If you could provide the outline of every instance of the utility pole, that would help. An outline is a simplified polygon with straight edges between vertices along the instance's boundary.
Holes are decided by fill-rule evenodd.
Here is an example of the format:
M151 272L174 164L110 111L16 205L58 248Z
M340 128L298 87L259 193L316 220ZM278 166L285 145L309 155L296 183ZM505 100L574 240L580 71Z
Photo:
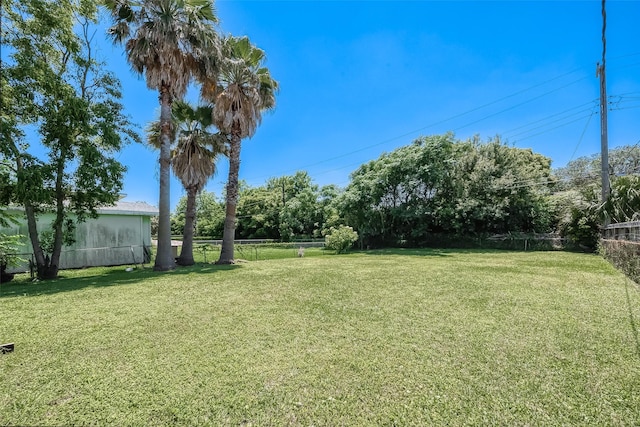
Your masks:
M603 20L602 33L602 64L598 63L596 74L600 79L600 106L601 128L601 168L602 190L601 197L603 205L608 200L610 193L609 168L608 151L608 138L607 119L608 105L606 89L605 59L606 51L606 39L605 35L606 27L606 19L605 0L602 0L602 16ZM605 225L607 225L609 219L605 219Z

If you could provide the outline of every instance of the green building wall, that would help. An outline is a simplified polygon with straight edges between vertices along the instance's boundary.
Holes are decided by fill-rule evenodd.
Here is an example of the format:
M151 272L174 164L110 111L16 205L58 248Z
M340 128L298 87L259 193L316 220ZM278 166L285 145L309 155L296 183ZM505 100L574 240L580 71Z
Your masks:
M147 212L138 213L132 212L121 213L116 211L110 212L103 211L98 218L90 219L78 224L75 231L75 243L70 246L63 246L60 258L60 269L67 269L100 266L129 265L149 262L151 247L151 214ZM24 236L24 244L19 250L25 260L32 259L32 249L23 212L18 211L14 212L21 223L12 227L0 229L1 233L8 235L19 234ZM54 218L54 214L41 214L37 219L39 233L49 228ZM30 270L28 261L8 271L16 272Z

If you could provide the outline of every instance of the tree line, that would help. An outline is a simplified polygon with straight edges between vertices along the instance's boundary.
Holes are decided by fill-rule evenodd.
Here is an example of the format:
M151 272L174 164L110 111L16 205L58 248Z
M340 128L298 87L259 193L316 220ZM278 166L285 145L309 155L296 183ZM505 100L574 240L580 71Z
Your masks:
M292 175L269 179L263 186L251 187L245 181L240 181L236 225L236 239L272 239L286 242L294 240L321 239L331 227L343 224L337 211L335 203L340 191L335 185L317 186L307 172L299 171ZM197 237L218 239L222 236L225 216L224 207L224 197L218 197L213 193L203 190L196 198L196 218L194 230ZM189 196L184 196L179 201L171 218L172 234L182 236L187 225L186 210Z
M419 138L409 145L397 149L361 166L351 174L350 183L344 188L316 185L306 171L270 179L262 186L252 187L242 182L240 186L236 238L256 238L288 241L323 237L333 226L348 225L357 230L362 247L376 247L402 245L418 246L433 245L446 239L475 237L511 233L557 233L585 249L595 249L604 213L615 223L640 218L640 146L623 146L610 151L611 168L617 172L612 181L612 194L606 206L600 203L599 156L581 157L556 170L551 169L551 160L530 150L513 147L496 137L483 142L477 137L467 140L457 140L452 133ZM197 198L196 235L205 238L220 238L224 216L224 199L203 190ZM184 212L186 201L182 198L171 220L173 234L182 234L185 224Z

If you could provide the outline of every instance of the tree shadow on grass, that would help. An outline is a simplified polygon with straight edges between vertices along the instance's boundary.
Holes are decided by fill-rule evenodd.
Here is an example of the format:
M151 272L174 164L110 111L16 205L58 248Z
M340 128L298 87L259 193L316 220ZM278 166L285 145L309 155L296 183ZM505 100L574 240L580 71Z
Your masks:
M487 252L486 250L450 249L419 248L385 248L383 249L376 249L356 251L356 253L373 256L407 256L440 257L450 257L456 254L469 253L476 253ZM488 252L497 252L493 250L490 250Z
M191 273L200 274L212 274L242 268L241 264L224 265L204 264L198 264L188 267L178 267L174 270L163 272L156 272L150 266L143 269L137 268L132 271L127 272L124 266L106 268L92 268L81 270L63 270L57 279L42 281L33 281L26 279L0 284L0 299L19 296L26 296L47 295L78 290L86 288L92 288L134 284L155 278L160 278L169 276L174 277L178 280L185 280L181 277Z
M538 252L545 252L535 250L527 251L502 248L385 248L383 249L375 249L354 251L353 253L359 253L367 255L378 256L383 255L387 256L391 255L406 256L427 256L448 257L465 254L476 254L480 255L489 254L496 254L515 253L530 254Z

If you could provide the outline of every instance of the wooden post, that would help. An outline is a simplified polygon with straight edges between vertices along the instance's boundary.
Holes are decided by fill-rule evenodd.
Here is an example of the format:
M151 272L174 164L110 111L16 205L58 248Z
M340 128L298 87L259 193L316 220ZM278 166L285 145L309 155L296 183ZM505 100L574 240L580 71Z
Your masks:
M606 52L606 38L605 34L606 28L606 19L605 0L602 0L602 16L603 20L602 33L602 43L603 47L602 54L602 63L597 65L597 70L596 74L600 79L600 105L601 127L601 175L602 185L601 200L603 204L607 202L610 194L609 168L608 149L608 119L607 115L608 109L608 105L606 87L606 72L605 68ZM604 226L608 225L609 219L605 215Z

